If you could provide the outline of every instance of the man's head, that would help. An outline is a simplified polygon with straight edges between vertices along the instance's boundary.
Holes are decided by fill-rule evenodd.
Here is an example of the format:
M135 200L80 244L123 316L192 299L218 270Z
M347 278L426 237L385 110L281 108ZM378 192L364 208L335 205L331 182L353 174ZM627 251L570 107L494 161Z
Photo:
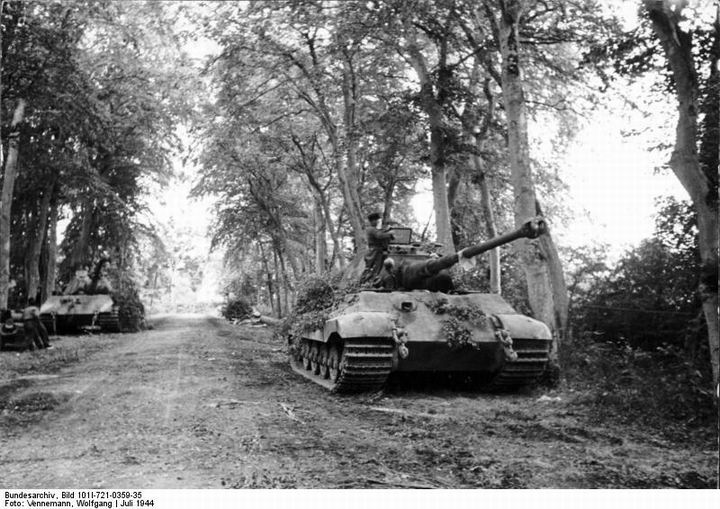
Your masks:
M378 212L373 212L367 216L369 223L373 225L373 226L377 224L381 218L382 217L380 213Z
M395 266L395 262L393 258L386 258L383 262L383 268L389 272L393 270Z

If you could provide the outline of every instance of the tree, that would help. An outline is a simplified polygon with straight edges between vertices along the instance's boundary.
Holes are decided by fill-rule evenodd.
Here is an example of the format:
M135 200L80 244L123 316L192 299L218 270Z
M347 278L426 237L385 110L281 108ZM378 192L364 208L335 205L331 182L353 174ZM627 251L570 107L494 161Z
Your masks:
M8 291L10 276L9 268L10 264L10 219L15 180L17 172L20 130L20 125L24 118L26 101L19 98L12 119L8 148L8 156L5 162L0 208L0 309L6 309L8 302Z
M501 78L503 101L507 116L508 132L508 150L515 201L514 211L516 227L537 214L538 205L531 168L528 141L527 116L523 83L519 29L524 6L520 0L502 0L498 3L499 13L497 19L486 3L486 10L493 24L502 59L502 69ZM529 300L535 315L545 322L552 325L556 334L566 328L561 317L566 316L567 301L566 290L562 276L552 278L548 260L551 256L547 244L543 245L541 239L525 239L518 244L522 264L525 270L528 287Z
M136 232L143 228L136 220L144 205L141 197L145 181L161 181L168 175L168 152L173 149L175 123L184 113L184 86L192 86L185 62L179 54L176 37L169 28L182 10L146 1L129 7L116 2L91 2L76 0L69 2L3 1L2 106L4 110L21 99L26 102L25 120L20 131L17 186L9 193L13 178L4 178L3 185L11 196L3 199L3 207L13 205L3 237L11 246L10 262L15 277L24 272L24 295L33 295L39 282L46 295L55 285L57 215L70 210L68 235L64 240L64 270L74 262L92 263L94 257L110 254L123 270L131 268ZM0 274L0 296L7 300L7 285Z
M693 49L693 35L682 27L683 11L687 2L671 2L667 0L643 0L643 4L667 60L674 85L678 109L675 145L668 165L690 196L698 216L699 246L701 263L699 289L708 330L708 336L715 387L718 386L720 373L720 333L718 319L718 239L720 225L718 221L718 182L717 167L702 166L698 151L698 143L700 139L698 124L700 87ZM718 51L714 49L711 61L712 67L717 68ZM717 21L715 27L715 49L720 37ZM709 149L717 153L717 138Z
M690 203L668 198L658 202L654 235L628 251L610 268L605 263L601 246L592 251L574 253L575 265L571 274L573 294L573 322L578 334L589 333L600 341L619 343L650 351L669 346L684 350L691 362L699 361L700 339L706 335L702 317L702 306L696 283L699 276L699 252L697 218ZM702 358L702 371L707 371L707 360Z
M420 85L419 102L428 119L430 135L429 157L430 161L437 237L438 242L443 244L444 253L453 253L455 248L452 236L451 215L447 191L448 127L444 110L449 100L449 89L452 79L452 66L449 61L451 40L453 36L453 24L448 9L441 8L434 12L425 5L419 6L411 2L409 8L420 7L414 16L403 12L405 44L404 50L417 76ZM423 52L418 33L418 28L424 32L432 51L437 52L436 68L431 69Z
M333 247L329 266L344 264L345 237L350 235L356 252L361 254L365 243L363 213L382 206L387 214L404 213L397 201L409 193L416 178L415 132L408 134L406 121L415 125L415 114L397 91L397 85L402 75L397 61L386 54L373 35L379 28L366 5L352 3L334 4L300 0L290 4L259 2L247 9L219 6L225 17L210 24L209 34L218 40L224 50L209 69L219 90L217 103L207 107L218 115L202 127L208 141L201 157L204 175L210 176L225 162L245 173L253 166L256 178L262 173L294 172L303 179L289 178L284 185L303 183L311 196L312 207L302 207L296 212L316 226L312 242L298 250L298 261L308 258L307 253L314 253L314 264L317 269L324 268L325 233L329 234ZM250 152L270 160L265 169L243 163ZM281 206L281 220L286 221L289 208ZM232 142L241 133L246 147ZM289 242L303 242L302 238L290 238Z

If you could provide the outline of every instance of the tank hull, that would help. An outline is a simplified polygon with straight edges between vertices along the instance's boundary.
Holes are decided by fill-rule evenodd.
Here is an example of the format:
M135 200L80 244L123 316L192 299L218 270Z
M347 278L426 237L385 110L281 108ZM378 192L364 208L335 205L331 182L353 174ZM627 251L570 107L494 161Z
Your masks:
M48 331L52 334L72 333L82 330L89 330L107 332L120 332L118 310L114 304L111 297L104 295L84 295L50 296L40 309L40 317Z
M549 329L543 323L518 313L498 295L478 293L449 294L425 291L398 292L362 291L347 296L342 304L329 315L322 328L305 331L300 337L291 338L292 366L295 371L333 391L352 392L380 390L392 372L410 372L467 373L489 381L491 386L514 387L533 384L546 368L552 339Z

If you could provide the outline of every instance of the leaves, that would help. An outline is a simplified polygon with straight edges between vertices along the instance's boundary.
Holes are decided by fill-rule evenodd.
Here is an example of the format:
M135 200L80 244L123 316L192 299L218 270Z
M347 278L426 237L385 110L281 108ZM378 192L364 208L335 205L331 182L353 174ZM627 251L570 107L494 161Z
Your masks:
M2 107L5 112L15 97L24 97L29 105L27 118L21 134L21 168L13 205L13 267L23 266L25 238L31 231L46 181L55 181L52 202L69 217L69 224L63 246L66 272L78 260L89 264L94 257L112 254L125 269L132 266L137 232L142 229L137 217L145 208L142 195L148 182L164 183L171 173L169 153L179 146L175 131L177 123L187 118L190 111L185 96L194 82L190 77L193 71L178 45L184 37L175 35L173 28L184 9L152 2L135 2L127 5L119 2L74 0L66 2L21 1L3 2Z

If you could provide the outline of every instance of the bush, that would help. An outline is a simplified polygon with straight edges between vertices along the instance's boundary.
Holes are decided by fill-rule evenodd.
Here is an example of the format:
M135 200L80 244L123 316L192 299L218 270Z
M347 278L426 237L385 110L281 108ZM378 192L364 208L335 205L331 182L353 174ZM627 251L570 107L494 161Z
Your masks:
M223 317L230 321L237 320L241 320L249 317L253 313L252 305L244 298L241 297L232 299L225 303L222 308L221 313Z
M717 410L711 388L712 380L709 360L701 363L702 369L698 369L680 348L669 345L661 346L652 351L634 347L622 342L595 342L590 337L571 340L564 344L560 351L563 378L567 380L569 386L587 394L590 398L585 402L593 407L598 417L628 423L635 423L659 430L669 435L679 435L689 428L701 428L710 429L716 420Z
M707 340L707 332L702 315L701 301L697 290L700 277L700 266L696 219L689 204L666 199L658 213L654 237L644 240L636 247L628 250L613 267L606 267L603 259L585 258L570 276L573 303L571 317L572 328L579 333L593 333L604 341L620 342L633 347L652 351L665 345L695 349Z
M116 290L113 292L112 297L114 304L119 308L118 313L120 330L125 331L136 332L145 329L145 308L140 298L137 286L134 280L125 273L121 273L118 277L118 281L115 286Z

